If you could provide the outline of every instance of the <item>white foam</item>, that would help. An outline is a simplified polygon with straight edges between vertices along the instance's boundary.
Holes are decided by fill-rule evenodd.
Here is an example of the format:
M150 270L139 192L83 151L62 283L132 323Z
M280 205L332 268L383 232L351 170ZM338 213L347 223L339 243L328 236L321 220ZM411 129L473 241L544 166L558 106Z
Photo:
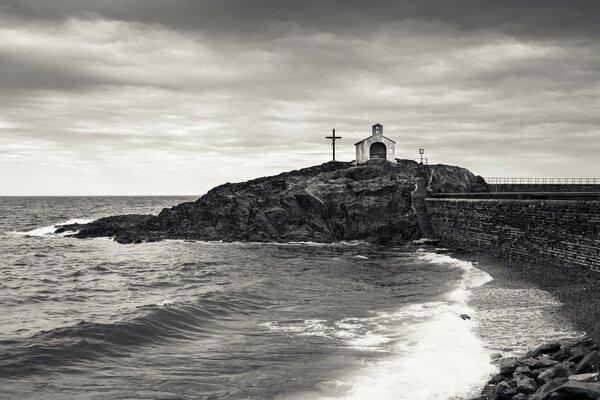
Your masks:
M94 221L96 219L72 219L52 225L36 228L32 230L23 232L10 232L13 234L24 236L44 237L55 236L63 236L75 233L71 231L67 231L60 234L55 234L55 232L59 226L63 225L78 224L84 224L89 223Z
M162 307L169 305L171 305L175 302L171 299L166 299L156 303L157 306Z
M463 277L455 289L443 300L406 306L393 313L379 313L373 318L393 331L385 334L386 339L394 338L388 351L391 355L370 363L355 374L320 386L321 393L299 393L289 397L295 399L319 398L325 399L432 400L465 399L478 394L486 379L497 370L490 362L490 352L476 333L478 322L475 310L469 307L470 289L484 284L492 279L488 274L473 267L470 262L455 259L449 256L423 252L418 255L420 259L427 262L447 264L450 268L461 268L464 272ZM360 340L369 341L369 335L363 335L361 339L357 337L350 339L360 344ZM470 314L471 320L462 320L460 314ZM380 333L375 331L374 338Z

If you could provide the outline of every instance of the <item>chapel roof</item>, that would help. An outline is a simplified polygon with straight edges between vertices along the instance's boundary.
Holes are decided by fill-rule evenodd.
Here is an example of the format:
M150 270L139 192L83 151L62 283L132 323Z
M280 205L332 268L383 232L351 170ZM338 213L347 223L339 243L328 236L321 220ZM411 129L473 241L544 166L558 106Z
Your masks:
M366 140L367 140L374 136L375 135L372 135L360 141L355 143L355 145L357 145L365 141ZM394 140L390 139L385 136L382 136L382 138L390 141L394 143L397 143Z

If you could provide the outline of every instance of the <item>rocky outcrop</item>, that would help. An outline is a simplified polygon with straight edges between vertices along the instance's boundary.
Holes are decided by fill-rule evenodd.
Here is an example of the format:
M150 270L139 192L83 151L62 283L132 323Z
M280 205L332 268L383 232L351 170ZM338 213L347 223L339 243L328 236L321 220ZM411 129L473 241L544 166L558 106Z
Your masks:
M500 360L499 374L492 377L477 400L556 400L600 399L600 355L597 347L592 340L586 338L574 341L556 342L544 344L529 352L523 357L519 359L515 358Z
M60 227L58 232L77 231L73 236L80 238L108 236L122 243L135 243L165 239L225 240L232 241L303 241L330 242L344 240L359 240L382 243L398 243L420 238L421 234L412 199L417 176L422 176L430 192L466 192L487 190L485 182L463 168L441 165L420 166L416 163L406 162L397 165L385 162L371 162L357 167L350 163L330 162L322 165L234 184L229 183L216 187L194 202L184 203L163 210L157 215L128 215L102 218L86 225L68 225Z

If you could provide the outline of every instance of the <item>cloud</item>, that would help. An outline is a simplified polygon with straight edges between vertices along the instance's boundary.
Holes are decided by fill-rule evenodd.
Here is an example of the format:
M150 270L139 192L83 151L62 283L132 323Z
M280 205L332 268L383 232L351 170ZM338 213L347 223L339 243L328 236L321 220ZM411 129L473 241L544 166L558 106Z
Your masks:
M382 122L387 135L398 141L397 155L411 159L424 146L431 161L462 165L484 175L557 175L589 176L598 170L600 85L600 52L594 20L599 8L590 2L525 2L497 1L421 2L304 2L234 1L67 1L0 1L0 167L9 177L3 193L200 193L221 182L236 181L326 161L332 148L324 138L334 126L344 139L338 143L339 159L354 159L353 143L368 135L371 123ZM74 173L81 177L79 187L66 186Z
M376 0L367 2L360 0L325 0L304 2L273 0L171 0L167 2L160 0L131 0L124 2L117 0L57 0L50 2L35 0L4 0L0 5L0 12L27 20L63 20L71 18L95 18L161 25L172 30L199 30L220 35L239 35L248 37L281 36L295 30L321 31L363 35L366 31L376 32L382 27L414 20L440 23L462 31L489 30L514 35L551 37L563 37L567 35L586 36L599 34L600 5L592 0L527 0L457 0L450 2L435 0Z

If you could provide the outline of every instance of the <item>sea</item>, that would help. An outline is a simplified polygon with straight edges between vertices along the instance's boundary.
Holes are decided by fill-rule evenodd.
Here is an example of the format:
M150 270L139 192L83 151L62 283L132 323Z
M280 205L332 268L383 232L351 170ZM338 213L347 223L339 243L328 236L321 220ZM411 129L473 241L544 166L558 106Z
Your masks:
M80 240L54 233L56 224L89 221L114 214L151 213L195 198L185 197L2 197L0 201L0 399L397 399L424 400L467 399L478 394L487 378L498 369L491 358L519 354L549 339L582 335L556 313L561 304L548 293L530 286L502 287L469 259L441 248L414 245L380 246L361 242L325 243L290 243L214 242L170 240L153 243L123 245L106 238Z

